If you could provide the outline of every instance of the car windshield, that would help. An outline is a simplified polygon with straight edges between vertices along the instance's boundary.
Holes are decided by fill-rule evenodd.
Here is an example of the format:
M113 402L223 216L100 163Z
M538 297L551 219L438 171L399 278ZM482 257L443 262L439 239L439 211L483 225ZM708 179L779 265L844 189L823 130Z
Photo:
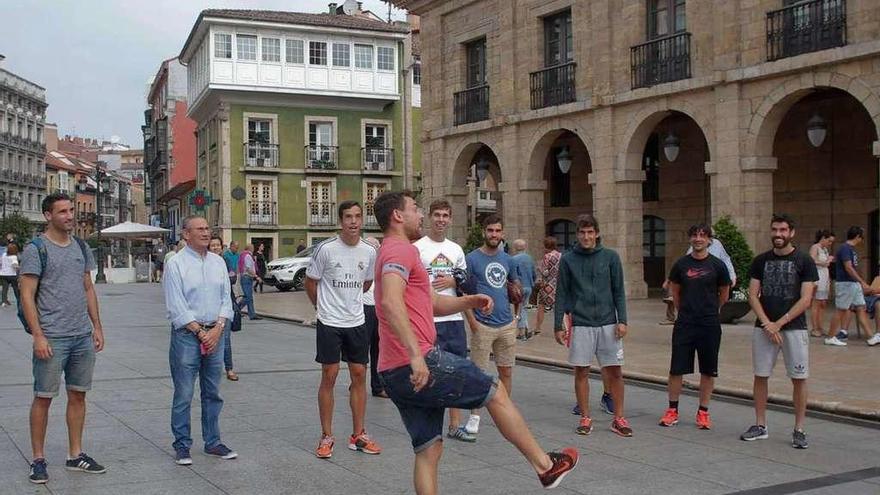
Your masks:
M311 256L314 249L314 246L310 246L299 253L293 256L295 258L302 258L309 257Z

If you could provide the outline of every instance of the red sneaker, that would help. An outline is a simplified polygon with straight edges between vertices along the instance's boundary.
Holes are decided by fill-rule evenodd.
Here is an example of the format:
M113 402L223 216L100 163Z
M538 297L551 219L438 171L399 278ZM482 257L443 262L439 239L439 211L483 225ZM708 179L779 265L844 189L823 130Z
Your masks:
M659 422L659 426L670 427L676 425L679 421L679 416L677 408L668 408Z
M542 486L546 489L556 488L565 476L574 469L578 462L579 458L578 450L568 447L559 452L549 452L548 454L553 464L551 468L538 476Z
M334 438L331 436L322 435L321 439L316 450L316 456L319 458L326 459L332 457L333 450L334 444Z
M623 417L613 419L611 426L611 430L615 433L621 436L626 437L633 437L633 431L629 424L627 419Z
M373 455L380 454L382 450L378 443L373 440L368 436L364 430L360 434L350 436L348 448L351 450L364 452L364 453Z
M580 419L578 427L576 429L576 433L580 435L587 435L591 433L592 429L592 419L583 415Z
M708 411L698 410L696 417L696 424L699 429L710 430L712 426L711 419Z

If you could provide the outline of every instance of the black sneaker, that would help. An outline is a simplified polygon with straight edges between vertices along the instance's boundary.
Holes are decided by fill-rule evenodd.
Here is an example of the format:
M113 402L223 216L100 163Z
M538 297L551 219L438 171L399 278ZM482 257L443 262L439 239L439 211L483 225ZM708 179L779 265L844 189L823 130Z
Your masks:
M101 474L106 472L106 468L84 453L82 451L77 458L69 459L66 462L65 468L70 471L77 471L95 474Z
M808 449L809 445L805 432L802 430L794 429L792 436L792 446L797 449Z
M190 453L190 449L185 447L181 447L176 449L176 453L175 462L178 465L183 465L185 466L192 465L193 461Z
M46 460L42 458L38 458L33 461L30 467L29 481L36 484L43 484L47 483L49 479Z
M559 452L549 452L548 454L553 464L549 470L543 473L538 475L542 486L546 489L556 488L565 476L574 469L578 462L579 456L578 452L575 448L568 447Z
M230 449L226 446L221 443L209 448L204 449L205 454L221 458L221 459L226 460L234 459L238 457L238 454Z
M769 438L769 434L767 428L762 425L752 425L747 431L741 434L740 439L744 441L750 441L761 440Z

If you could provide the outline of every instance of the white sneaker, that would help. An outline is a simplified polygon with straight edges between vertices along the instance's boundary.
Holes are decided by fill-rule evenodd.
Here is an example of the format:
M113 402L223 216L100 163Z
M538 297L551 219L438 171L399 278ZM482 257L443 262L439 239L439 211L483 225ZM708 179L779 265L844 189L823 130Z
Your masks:
M473 435L477 434L479 430L480 416L472 414L469 418L464 428L466 432Z
M847 346L847 343L840 340L835 336L831 336L833 337L823 339L825 345L836 346ZM872 345L874 344L870 344L868 345Z
M867 345L870 346L874 346L880 344L880 333L875 333L872 337L867 340Z

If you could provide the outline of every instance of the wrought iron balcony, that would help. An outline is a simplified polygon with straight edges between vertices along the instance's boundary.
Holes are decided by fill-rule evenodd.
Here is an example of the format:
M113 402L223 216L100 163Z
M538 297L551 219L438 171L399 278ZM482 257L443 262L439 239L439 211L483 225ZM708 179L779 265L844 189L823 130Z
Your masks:
M808 0L777 10L767 12L766 21L767 45L767 57L770 61L846 45L846 0Z
M305 168L315 170L334 170L338 168L337 162L338 146L314 145L305 145Z
M248 201L248 223L254 225L277 225L277 203L273 201Z
M392 148L369 147L361 148L362 156L362 161L364 170L369 171L393 171L394 167L394 156Z
M531 109L537 109L573 102L577 99L575 90L576 84L576 65L573 61L530 73L530 91Z
M278 168L280 163L279 156L279 144L273 144L254 142L249 143L244 143L244 158L246 167L267 168Z
M377 220L374 214L367 213L363 218L363 224L364 228L371 229L378 229L379 225ZM370 210L372 210L371 205L368 205Z
M311 202L308 204L309 212L309 226L325 226L336 227L336 204L332 202Z
M489 109L490 87L487 85L483 85L461 91L454 94L454 125L460 125L489 119Z
M631 47L631 85L632 89L642 88L673 81L690 78L691 74L690 45L692 33L686 32L676 34L653 40Z

